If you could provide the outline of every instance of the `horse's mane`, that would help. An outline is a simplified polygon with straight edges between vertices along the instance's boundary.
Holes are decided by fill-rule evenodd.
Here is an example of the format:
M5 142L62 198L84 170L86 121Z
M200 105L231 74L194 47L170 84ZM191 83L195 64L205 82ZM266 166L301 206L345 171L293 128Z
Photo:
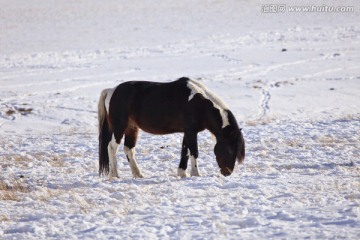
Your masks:
M228 116L227 112L228 108L226 104L212 92L206 87L202 84L196 81L189 79L188 78L188 83L187 85L191 92L189 96L189 101L198 93L202 95L205 98L209 100L213 103L214 107L220 111L220 113L222 120L222 128L224 128L229 125Z

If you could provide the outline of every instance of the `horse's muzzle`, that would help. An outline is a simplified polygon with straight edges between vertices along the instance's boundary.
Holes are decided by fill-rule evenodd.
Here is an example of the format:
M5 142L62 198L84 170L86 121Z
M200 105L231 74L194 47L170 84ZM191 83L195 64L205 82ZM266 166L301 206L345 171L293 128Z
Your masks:
M232 174L233 170L229 169L231 168L226 167L225 168L221 168L220 171L223 176L228 176Z

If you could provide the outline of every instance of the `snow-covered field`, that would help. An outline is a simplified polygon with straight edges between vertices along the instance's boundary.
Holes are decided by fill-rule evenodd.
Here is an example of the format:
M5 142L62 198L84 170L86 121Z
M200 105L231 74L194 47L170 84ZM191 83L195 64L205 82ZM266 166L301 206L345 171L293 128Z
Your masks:
M206 239L297 239L301 238L324 239L360 239L360 5L358 1L280 1L218 1L214 0L198 1L115 1L46 1L0 0L0 239L7 239ZM122 151L118 152L119 179L110 179L98 176L97 103L101 90L129 80L170 81L185 75L200 81L223 99L234 113L244 133L247 154L245 160L230 177L220 176L213 152L213 140L207 131L199 135L201 177L178 178L176 174L180 156L182 134L156 136L141 132L137 147L137 160L146 178L134 180ZM262 13L264 4L303 5L354 6L354 12L342 13L325 12L319 13Z

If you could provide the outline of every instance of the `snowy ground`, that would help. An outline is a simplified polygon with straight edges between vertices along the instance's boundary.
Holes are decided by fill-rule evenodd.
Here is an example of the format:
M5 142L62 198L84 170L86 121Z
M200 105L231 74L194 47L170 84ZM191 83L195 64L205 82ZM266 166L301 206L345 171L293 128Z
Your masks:
M86 238L90 239L129 238L133 239L260 239L277 238L288 239L305 238L328 239L338 238L355 239L360 237L360 26L359 2L355 1L341 1L341 5L356 7L353 13L261 13L262 6L271 1L114 1L101 2L97 1L1 1L0 18L0 239ZM212 137L206 132L199 135L201 177L182 179L175 176L180 154L181 134L154 136L142 132L137 146L138 162L144 174L145 179L132 179L130 169L121 150L118 155L120 179L110 180L97 175L97 101L102 88L112 87L127 80L169 81L187 75L202 82L221 97L234 113L245 134L247 156L243 165L237 167L232 176L225 178L219 174L214 157ZM312 5L314 1L296 1L296 5ZM321 4L335 5L334 1L322 1Z

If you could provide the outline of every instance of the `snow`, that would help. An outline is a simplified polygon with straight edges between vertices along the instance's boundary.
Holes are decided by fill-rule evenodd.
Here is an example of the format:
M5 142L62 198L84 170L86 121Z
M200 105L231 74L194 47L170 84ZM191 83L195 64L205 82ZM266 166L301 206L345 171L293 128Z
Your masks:
M360 238L360 94L360 14L358 1L321 1L321 5L355 6L354 12L344 13L261 13L262 5L271 3L291 5L293 1L141 1L43 1L5 0L1 2L0 17L0 239L46 239L50 238L93 239L237 239ZM246 156L244 164L238 166L230 177L220 176L213 151L214 141L208 132L199 133L199 162L201 177L177 178L182 134L156 136L141 132L136 149L137 162L145 178L133 179L121 145L117 156L120 179L109 179L98 175L97 104L101 91L128 80L170 81L185 75L199 81L223 100L234 114L243 130L246 143ZM296 1L296 5L315 5L314 1Z

